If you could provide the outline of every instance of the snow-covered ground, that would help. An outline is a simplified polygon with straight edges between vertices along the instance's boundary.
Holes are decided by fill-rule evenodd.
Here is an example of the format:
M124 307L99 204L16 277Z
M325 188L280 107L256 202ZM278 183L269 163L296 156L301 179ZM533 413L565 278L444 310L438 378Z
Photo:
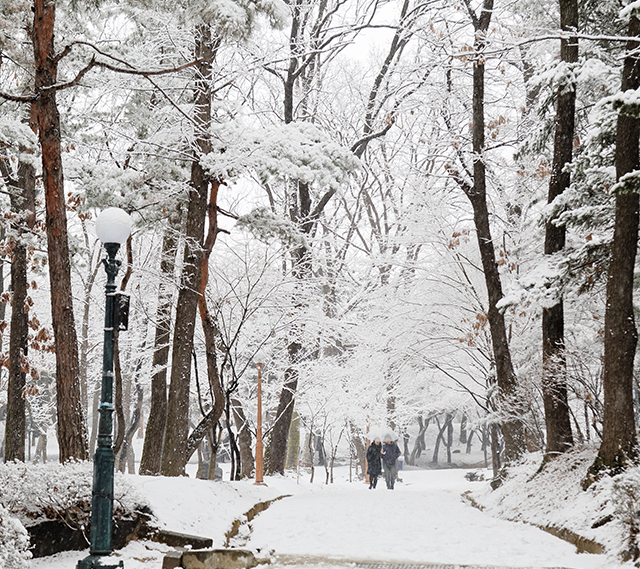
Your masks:
M275 502L243 529L231 545L275 553L275 564L281 564L287 556L307 556L326 559L325 566L345 567L353 561L422 563L517 567L565 567L575 569L610 569L617 564L603 555L578 554L572 545L529 525L495 518L470 506L461 496L467 490L479 491L486 482L470 482L465 479L466 470L405 470L401 472L402 481L392 492L386 489L382 480L374 491L361 482L349 482L348 467L337 469L335 484L324 485L322 472L316 471L316 483L309 484L308 475L266 478L267 486L254 486L251 481L231 482L210 482L191 478L129 477L140 493L147 498L160 522L169 529L214 538L214 547L223 547L231 523L256 503L287 494L291 496ZM166 547L148 542L134 542L115 554L124 560L126 569L160 569ZM32 569L70 569L89 552L66 552L49 558L32 560Z

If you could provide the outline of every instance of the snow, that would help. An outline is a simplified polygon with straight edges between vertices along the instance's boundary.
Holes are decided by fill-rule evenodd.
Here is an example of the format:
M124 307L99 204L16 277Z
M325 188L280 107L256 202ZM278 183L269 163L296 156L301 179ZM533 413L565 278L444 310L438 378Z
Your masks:
M161 524L168 529L213 538L215 547L226 547L225 535L234 519L240 518L256 503L285 495L243 527L229 546L252 549L264 558L272 555L273 566L323 562L323 566L347 567L358 561L519 567L564 567L574 569L600 569L616 567L617 563L604 555L578 554L574 546L528 524L505 520L473 507L462 495L470 490L475 495L491 494L487 482L470 482L465 477L466 469L418 470L400 470L401 482L390 492L380 479L377 489L371 490L361 481L349 482L349 467L343 466L336 469L334 484L324 484L324 469L316 467L315 483L309 483L308 472L303 472L299 478L293 473L283 477L265 477L267 486L255 486L252 481L229 482L196 480L192 478L127 477L138 493L146 497ZM159 568L168 547L150 542L133 542L115 555L123 559L127 569ZM33 569L60 569L71 567L89 552L66 553L30 562Z
M620 11L620 17L622 18L626 18L631 16L633 12L637 11L640 7L640 0L636 0L632 2L631 2Z
M629 530L625 527L630 517L624 511L627 500L626 493L632 500L630 506L632 518L636 515L637 509L635 502L640 494L640 469L631 469L616 477L605 476L586 490L582 490L582 482L586 477L588 468L593 464L598 449L587 445L552 461L541 471L542 453L533 453L525 457L521 463L509 469L509 483L493 492L486 486L482 491L474 493L474 500L493 515L514 521L526 521L541 527L562 528L606 547L608 552L620 554L628 545ZM611 520L601 525L605 519Z
M237 122L229 122L217 126L214 133L214 144L218 144L211 153L201 158L201 163L211 176L229 180L252 170L263 182L289 179L307 183L325 190L329 188L338 191L344 184L350 174L360 168L360 163L350 150L334 140L317 125L305 122L280 125L262 129L255 129Z
M292 497L272 505L265 516L256 519L249 545L263 548L272 547L280 554L326 556L374 562L471 564L484 565L543 566L598 567L574 553L574 547L526 524L516 524L490 517L461 500L460 495L474 485L464 479L464 470L440 470L436 471L408 471L402 473L403 482L390 492L382 483L372 492L363 484L307 487ZM304 528L304 535L300 535L300 528Z

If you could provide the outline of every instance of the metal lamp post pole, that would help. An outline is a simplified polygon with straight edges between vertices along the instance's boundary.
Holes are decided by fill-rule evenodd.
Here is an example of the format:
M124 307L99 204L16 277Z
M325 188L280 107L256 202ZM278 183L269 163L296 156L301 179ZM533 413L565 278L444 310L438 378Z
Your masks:
M94 458L93 486L90 540L90 555L76 564L78 569L110 568L125 567L122 560L117 561L105 558L112 553L111 542L112 538L114 479L114 466L115 460L112 446L113 414L114 321L116 285L115 281L121 262L114 258L121 244L115 243L104 243L108 258L102 260L107 274L105 313L103 368L97 449Z
M262 428L262 404L261 383L262 363L257 363L258 376L257 385L257 417L256 440L256 476L255 485L265 485L263 479L263 451Z

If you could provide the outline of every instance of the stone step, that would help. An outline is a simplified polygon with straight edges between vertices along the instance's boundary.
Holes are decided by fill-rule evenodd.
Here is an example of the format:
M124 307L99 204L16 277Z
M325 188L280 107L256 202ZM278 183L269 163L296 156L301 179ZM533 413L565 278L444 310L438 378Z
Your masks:
M250 569L256 566L258 563L253 553L247 550L237 549L201 549L199 550L189 550L172 552L164 556L162 569Z

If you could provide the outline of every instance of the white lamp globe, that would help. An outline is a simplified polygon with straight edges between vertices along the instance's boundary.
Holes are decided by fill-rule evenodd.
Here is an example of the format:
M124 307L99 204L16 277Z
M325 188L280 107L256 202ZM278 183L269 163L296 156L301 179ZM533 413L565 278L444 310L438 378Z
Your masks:
M121 245L126 242L131 232L132 221L130 216L124 210L114 207L109 207L101 212L97 217L95 223L96 234L103 243L117 243Z

